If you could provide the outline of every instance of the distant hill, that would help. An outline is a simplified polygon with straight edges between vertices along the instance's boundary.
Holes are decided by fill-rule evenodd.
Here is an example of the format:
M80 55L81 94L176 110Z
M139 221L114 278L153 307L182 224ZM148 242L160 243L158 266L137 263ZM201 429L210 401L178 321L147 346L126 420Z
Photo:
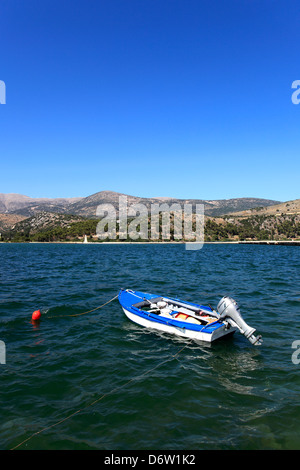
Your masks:
M8 230L13 227L19 222L25 219L26 219L26 217L18 214L10 214L6 213L4 214L0 214L0 232Z
M259 207L268 207L281 202L278 201L256 198L238 198L218 200L188 199L181 199L162 197L143 198L110 191L101 191L87 197L67 198L32 198L24 195L14 194L0 194L0 230L4 228L6 229L16 223L16 219L7 216L12 215L19 217L19 220L35 216L41 212L64 214L70 214L88 218L96 218L96 209L101 204L112 204L118 211L119 203L119 196L127 196L127 202L129 206L135 203L142 203L149 209L151 204L156 203L162 204L166 203L170 205L174 203L179 203L183 209L183 204L204 204L205 215L214 217L236 212L248 210Z
M239 211L260 206L267 206L280 203L278 201L256 198L238 198L223 200L184 199L160 197L145 198L118 193L110 191L101 191L71 204L67 207L66 211L75 214L91 218L95 217L97 206L101 204L112 204L117 210L119 205L119 196L127 196L127 202L129 206L135 203L141 203L149 208L151 204L157 203L161 204L166 203L170 205L177 202L182 208L184 203L188 204L204 204L205 214L211 216L219 216L231 212Z
M4 230L1 234L4 240L12 240L16 242L21 241L42 241L40 242L73 239L77 239L81 237L85 234L95 233L97 224L97 220L91 220L77 215L63 214L44 212L40 212L40 213L17 222L8 229Z
M0 225L1 239L7 241L72 241L82 239L85 234L92 241L98 241L96 230L98 221L94 215L97 206L102 203L111 203L117 208L119 201L119 193L103 192L82 199L78 202L72 204L72 209L85 215L48 212L42 211L28 218L15 214L0 214ZM300 236L300 199L275 205L244 210L221 216L210 216L205 213L205 241L270 240L298 240ZM229 207L233 207L233 201L236 207L245 204L245 199L241 200L227 200L216 208L210 200L211 206L204 201L211 211L224 210ZM134 202L150 203L148 199L128 197L128 207ZM163 203L166 199L154 198L150 201ZM167 202L189 202L180 200L168 199ZM174 217L171 215L171 225L174 229ZM88 217L89 213L93 213L93 217ZM246 203L250 202L246 198Z
M12 194L6 194L0 193L0 213L4 214L5 213L12 213L21 215L25 217L30 217L37 213L42 211L64 213L67 207L72 203L77 202L81 199L80 197L70 198L33 198L23 195L11 193Z
M37 233L37 232L51 229L55 227L62 227L60 228L68 227L72 224L81 221L85 220L85 218L76 215L64 214L52 213L43 211L31 217L22 220L16 223L11 229L17 232Z
M300 213L300 199L298 199L276 204L271 206L255 208L251 209L251 208L245 210L237 211L233 211L232 215L235 217L246 217L258 215L261 216L266 216L271 215L280 216L281 214L294 215L292 214L299 215Z

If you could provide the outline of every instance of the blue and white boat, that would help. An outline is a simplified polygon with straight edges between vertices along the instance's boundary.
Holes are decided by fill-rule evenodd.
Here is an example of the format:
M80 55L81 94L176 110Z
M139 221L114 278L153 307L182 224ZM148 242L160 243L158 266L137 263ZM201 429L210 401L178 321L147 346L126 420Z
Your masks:
M243 319L240 313L237 303L231 298L226 296L221 299L217 307L217 311L208 306L198 304L184 301L177 298L168 297L129 289L122 289L119 293L119 301L126 316L132 321L147 328L154 329L198 341L212 342L218 339L233 333L238 330L253 344L260 345L262 341L261 336L254 336L255 329L250 327Z

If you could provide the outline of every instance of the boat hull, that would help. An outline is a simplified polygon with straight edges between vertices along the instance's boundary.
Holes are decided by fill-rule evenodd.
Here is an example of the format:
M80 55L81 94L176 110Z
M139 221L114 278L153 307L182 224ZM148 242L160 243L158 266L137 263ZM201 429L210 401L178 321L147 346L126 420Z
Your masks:
M178 327L172 326L165 324L159 324L154 322L138 316L130 312L123 307L123 310L128 319L137 324L147 328L152 329L179 336L198 341L212 342L227 335L234 333L233 329L225 331L225 325L211 333L207 333L199 331L195 331L182 327Z
M216 321L207 326L191 324L187 322L179 321L172 319L161 318L159 315L153 315L142 311L134 306L134 303L136 303L137 299L154 298L158 296L138 292L130 291L129 294L136 297L135 299L128 296L128 291L121 291L119 295L119 301L125 314L128 319L137 324L148 329L152 329L170 334L197 341L210 343L233 333L237 330L231 327L226 324ZM194 304L186 303L186 306L193 305L198 305Z

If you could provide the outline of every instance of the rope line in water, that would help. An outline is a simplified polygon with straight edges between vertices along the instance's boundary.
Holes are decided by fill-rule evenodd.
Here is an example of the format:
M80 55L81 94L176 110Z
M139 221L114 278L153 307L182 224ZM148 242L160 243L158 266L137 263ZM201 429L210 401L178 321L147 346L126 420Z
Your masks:
M83 313L64 315L59 315L49 316L46 318L53 318L70 317L74 317L79 316L90 313L99 309L103 307L108 304L114 300L118 297L118 294L111 299L105 303L95 308L88 311L82 312Z
M110 300L103 304L91 310L77 314L75 314L67 315L73 317L83 315L89 313L90 313L99 309L103 307L108 304L114 300L118 297L118 294Z
M70 414L64 418L55 423L44 428L36 432L24 440L14 447L9 450L14 450L30 440L35 436L60 424L66 421L77 414L101 401L101 400L110 395L125 387L132 382L140 379L164 364L174 359L187 347L190 342L187 342L178 352L167 359L161 362L157 365L136 377L132 378L125 383L102 395L92 402L78 410Z

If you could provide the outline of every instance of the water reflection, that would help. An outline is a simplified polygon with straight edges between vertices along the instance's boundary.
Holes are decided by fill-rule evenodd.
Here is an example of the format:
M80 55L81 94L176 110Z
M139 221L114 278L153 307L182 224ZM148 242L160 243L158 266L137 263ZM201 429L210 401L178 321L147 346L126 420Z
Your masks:
M253 385L252 380L257 371L261 370L263 366L260 351L253 348L248 350L244 350L239 348L235 350L231 348L227 351L222 347L222 356L213 354L210 359L210 365L212 372L217 379L220 385L226 388L230 392L246 395L253 394L255 386ZM257 386L257 380L253 381Z

